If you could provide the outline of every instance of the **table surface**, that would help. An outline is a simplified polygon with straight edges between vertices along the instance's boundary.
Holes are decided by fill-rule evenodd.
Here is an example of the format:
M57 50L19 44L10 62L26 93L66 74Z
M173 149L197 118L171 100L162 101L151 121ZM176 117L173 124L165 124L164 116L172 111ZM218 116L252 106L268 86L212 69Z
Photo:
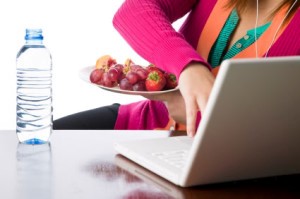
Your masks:
M19 144L16 136L15 131L0 131L0 155L1 159L0 170L0 198L7 199L21 199L25 198L36 199L57 199L82 198L86 199L101 198L217 198L300 198L300 179L299 175L227 183L187 188L182 188L174 185L144 169L116 153L113 148L113 142L132 139L142 139L156 137L163 137L170 136L170 132L162 131L76 131L54 131L51 137L49 144L36 146Z

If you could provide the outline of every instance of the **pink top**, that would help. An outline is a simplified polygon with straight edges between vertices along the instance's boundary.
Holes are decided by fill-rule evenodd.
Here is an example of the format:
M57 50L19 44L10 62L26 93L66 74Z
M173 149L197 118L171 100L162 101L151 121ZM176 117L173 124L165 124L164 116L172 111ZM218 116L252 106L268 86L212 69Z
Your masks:
M210 14L218 0L126 0L116 14L113 20L113 24L127 42L131 45L133 49L145 59L163 69L175 74L178 78L182 70L192 61L196 61L209 66L196 50L199 38ZM145 100L138 102L120 106L119 113L114 129L149 129L162 128L166 126L169 120L167 109L162 102ZM275 56L300 55L300 13L299 9L285 30L269 51L269 57ZM188 17L178 33L175 31L171 24L178 19L184 16L184 15L190 12Z

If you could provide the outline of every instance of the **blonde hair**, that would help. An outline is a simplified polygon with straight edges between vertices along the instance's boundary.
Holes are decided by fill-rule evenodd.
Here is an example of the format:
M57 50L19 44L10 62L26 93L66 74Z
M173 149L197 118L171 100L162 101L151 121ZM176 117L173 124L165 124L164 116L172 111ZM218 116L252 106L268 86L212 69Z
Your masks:
M228 8L230 7L234 7L239 11L237 12L241 12L245 10L247 5L247 1L250 1L248 0L230 0L227 6ZM270 14L269 18L271 18L282 8L286 6L288 6L289 9L295 1L296 0L283 0L275 10ZM294 14L300 6L300 0L298 0L298 1L292 9L288 15L286 19L287 22Z

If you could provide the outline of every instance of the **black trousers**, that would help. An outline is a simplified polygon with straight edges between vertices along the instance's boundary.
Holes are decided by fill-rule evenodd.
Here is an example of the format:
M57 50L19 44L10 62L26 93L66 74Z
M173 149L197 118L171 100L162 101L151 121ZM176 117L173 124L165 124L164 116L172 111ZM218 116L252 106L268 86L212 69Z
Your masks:
M114 129L115 124L117 117L120 104L113 104L111 105L97 108L77 113L60 118L54 121L53 122L53 129L58 130L98 130L105 129L107 130Z

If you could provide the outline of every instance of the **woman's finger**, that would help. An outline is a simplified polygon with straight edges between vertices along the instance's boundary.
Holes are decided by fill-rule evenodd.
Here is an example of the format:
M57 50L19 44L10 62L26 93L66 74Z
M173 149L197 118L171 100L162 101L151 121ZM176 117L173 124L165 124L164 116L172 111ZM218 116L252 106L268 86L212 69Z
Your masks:
M186 124L187 132L188 136L193 137L195 135L196 131L196 122L197 114L199 110L199 108L195 99L195 98L186 97L185 101L186 107Z

